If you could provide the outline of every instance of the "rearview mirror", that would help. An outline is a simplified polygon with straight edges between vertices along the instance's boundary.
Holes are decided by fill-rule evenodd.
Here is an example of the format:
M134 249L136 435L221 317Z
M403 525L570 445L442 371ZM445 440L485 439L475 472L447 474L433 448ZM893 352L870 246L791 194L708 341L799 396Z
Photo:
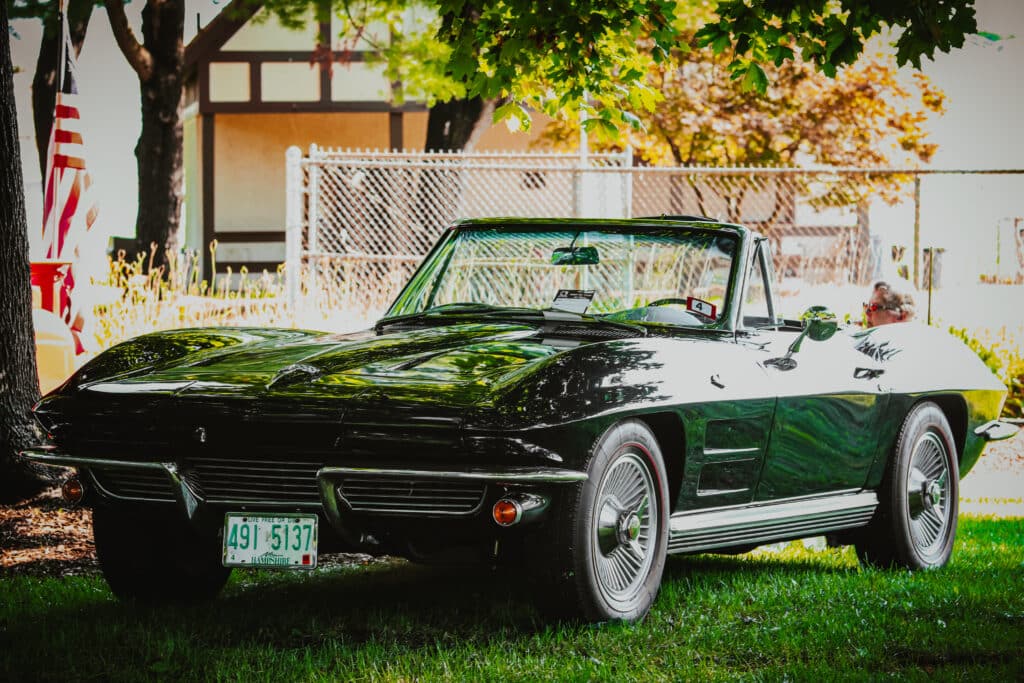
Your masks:
M582 246L580 247L572 247L556 248L552 253L550 262L554 265L596 265L600 263L599 253L596 247L592 246Z

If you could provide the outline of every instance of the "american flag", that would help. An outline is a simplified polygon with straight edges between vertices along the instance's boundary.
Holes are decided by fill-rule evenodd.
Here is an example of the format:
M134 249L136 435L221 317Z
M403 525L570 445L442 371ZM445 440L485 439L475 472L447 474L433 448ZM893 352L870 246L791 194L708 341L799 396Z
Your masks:
M80 338L87 312L75 294L76 266L87 235L97 219L98 208L90 191L92 182L87 171L77 96L76 69L66 14L62 19L61 63L64 67L59 76L54 117L49 140L43 211L42 243L47 259L71 262L63 287L66 296L61 296L59 315L69 324L75 337L77 350L80 354L83 350Z

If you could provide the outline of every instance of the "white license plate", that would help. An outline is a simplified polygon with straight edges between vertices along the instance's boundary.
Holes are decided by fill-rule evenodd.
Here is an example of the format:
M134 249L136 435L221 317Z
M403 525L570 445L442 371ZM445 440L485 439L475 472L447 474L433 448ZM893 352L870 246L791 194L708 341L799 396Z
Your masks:
M314 569L317 563L317 527L318 519L315 514L255 514L231 512L225 514L223 556L223 566L235 567Z

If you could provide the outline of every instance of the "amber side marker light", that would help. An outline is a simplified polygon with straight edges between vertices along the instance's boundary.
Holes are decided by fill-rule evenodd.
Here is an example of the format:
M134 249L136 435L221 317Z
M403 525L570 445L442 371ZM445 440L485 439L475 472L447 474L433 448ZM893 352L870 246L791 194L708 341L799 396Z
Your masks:
M522 515L522 507L515 501L504 498L495 503L492 510L492 515L495 522L501 526L510 526L517 523L520 519Z
M84 497L84 487L78 478L71 478L64 482L61 489L63 497L69 504L75 505L81 502Z

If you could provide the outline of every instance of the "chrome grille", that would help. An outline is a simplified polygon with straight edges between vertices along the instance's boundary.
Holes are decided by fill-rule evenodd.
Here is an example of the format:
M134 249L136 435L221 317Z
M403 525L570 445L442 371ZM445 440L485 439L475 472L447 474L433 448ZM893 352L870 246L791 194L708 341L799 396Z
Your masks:
M154 469L122 468L113 467L100 469L96 468L91 469L92 474L101 488L115 496L123 498L168 501L174 501L174 496L170 479L166 472Z
M344 478L338 487L338 493L354 511L379 513L467 515L476 511L483 501L486 485L479 482L466 482L437 479L398 479L390 477L354 476Z
M256 502L319 503L320 498L316 477L317 471L324 465L320 462L304 461L282 461L247 459L193 458L186 461L187 480L197 484L203 498L210 502Z

